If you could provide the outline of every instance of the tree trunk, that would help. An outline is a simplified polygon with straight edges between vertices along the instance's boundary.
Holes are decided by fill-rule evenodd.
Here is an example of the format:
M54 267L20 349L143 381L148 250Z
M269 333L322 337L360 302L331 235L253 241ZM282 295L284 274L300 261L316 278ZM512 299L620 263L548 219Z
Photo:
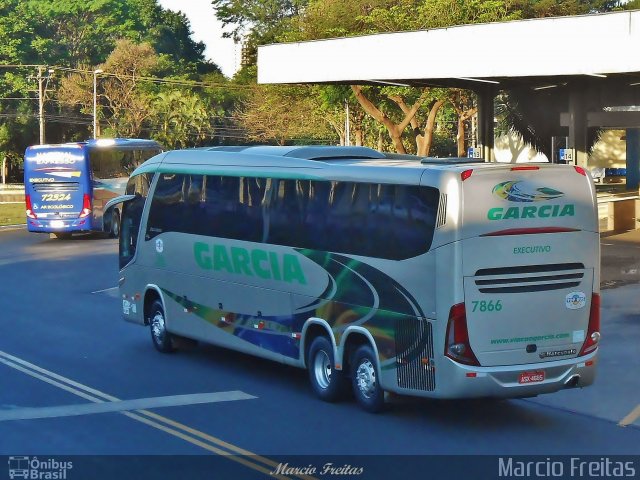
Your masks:
M338 136L339 138L339 145L344 147L345 143L345 135L344 128L341 128L333 119L328 116L324 116L326 120L333 129Z
M389 96L389 98L397 104L409 120L409 122L413 129L417 155L423 156L428 155L431 146L436 114L444 102L439 100L432 105L427 122L424 135L420 133L420 126L415 116L418 109L426 99L429 91L426 87L417 101L411 109L400 96Z
M364 146L364 134L363 123L365 114L361 110L357 110L353 116L353 120L352 124L354 132L354 141L356 146Z
M445 102L445 99L438 99L431 107L425 126L423 134L419 134L416 136L417 150L417 155L422 156L428 156L433 142L433 136L436 124L435 120L438 112Z
M405 113L405 117L400 124L396 124L391 120L368 99L362 91L362 87L358 85L352 85L351 88L364 111L386 128L397 153L405 154L406 150L402 141L402 133L406 127L410 124L417 111L426 98L426 93L423 93L417 102Z
M354 131L355 140L355 145L358 146L363 146L363 133L362 129L359 125Z
M475 107L463 112L459 112L458 120L457 125L458 129L457 134L457 154L460 158L466 156L465 133L465 122L470 118L477 112L477 108Z

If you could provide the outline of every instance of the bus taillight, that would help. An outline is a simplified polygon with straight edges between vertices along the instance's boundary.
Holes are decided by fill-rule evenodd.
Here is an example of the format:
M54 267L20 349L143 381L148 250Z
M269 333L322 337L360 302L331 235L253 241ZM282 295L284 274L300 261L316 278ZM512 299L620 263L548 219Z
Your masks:
M589 323L585 342L584 343L579 354L581 356L588 354L594 351L598 346L601 335L600 332L600 295L596 293L593 293L591 303Z
M82 211L79 215L79 218L84 218L90 215L92 210L91 206L91 202L89 194L84 194L83 197L83 206Z
M445 355L455 361L467 365L480 366L480 365L470 345L467 324L465 304L461 303L452 306L450 310L446 335Z
M27 217L33 219L37 219L37 215L33 212L32 204L31 200L30 195L26 194L25 197L26 209L26 213Z

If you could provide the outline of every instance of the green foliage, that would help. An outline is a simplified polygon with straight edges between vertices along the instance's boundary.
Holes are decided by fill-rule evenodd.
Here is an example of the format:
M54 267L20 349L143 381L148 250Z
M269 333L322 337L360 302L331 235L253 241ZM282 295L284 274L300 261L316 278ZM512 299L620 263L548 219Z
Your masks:
M176 90L171 90L157 94L152 104L153 112L153 124L156 130L155 138L167 148L172 149L189 147L206 138L206 134L211 128L211 119L210 112L201 98L193 93L186 93Z
M38 65L47 66L43 71L56 66L54 78L45 84L46 141L52 143L83 140L91 134L93 106L93 71L98 67L105 71L98 78L98 102L103 134L152 136L159 120L152 118L157 113L153 107L158 94L166 90L142 77L153 75L182 80L226 83L218 67L204 58L204 44L191 39L191 25L183 14L163 9L153 0L0 0L0 114L3 118L0 128L0 154L7 156L15 166L20 163L25 147L38 141L38 85L35 80ZM198 96L209 120L219 118L222 107L231 110L236 95L188 85L175 86L179 94ZM181 145L185 142L176 137L172 144Z
M288 19L298 16L303 10L308 0L211 0L218 19L226 26L233 26L232 30L224 35L237 41L244 40L249 31L253 38L261 43L275 39L280 34L284 32Z
M51 64L52 58L62 65L94 64L103 60L113 47L118 38L133 37L132 23L126 3L119 0L59 0L54 2L38 0L30 0L21 4L20 10L33 24L33 36L31 40L31 46L34 56L31 61L37 63Z
M318 106L316 100L309 94L313 91L312 87L298 86L263 86L255 85L249 96L247 94L234 115L237 120L245 129L248 139L254 142L283 145L288 144L321 143L337 143L337 136L331 127L330 123Z

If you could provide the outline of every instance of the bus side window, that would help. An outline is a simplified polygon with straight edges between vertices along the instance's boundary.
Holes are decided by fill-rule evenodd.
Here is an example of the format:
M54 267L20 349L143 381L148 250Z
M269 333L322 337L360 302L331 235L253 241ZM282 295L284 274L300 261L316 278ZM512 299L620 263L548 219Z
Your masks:
M185 175L179 174L170 174L164 173L160 175L152 200L147 225L146 240L150 240L159 234L166 231L184 231L184 213L185 208L184 195L185 184L186 180Z
M308 248L319 250L328 250L327 239L327 216L329 205L329 199L332 183L329 181L311 181L308 193L308 201L306 207L305 216L304 220L308 238Z
M302 222L301 202L299 201L296 180L285 180L281 179L277 181L276 191L270 209L269 216L269 234L268 243L282 245L302 247L305 243L304 226Z
M263 211L263 203L265 199L267 180L263 178L245 177L242 179L243 189L243 195L241 199L244 215L244 229L242 232L242 239L249 241L260 242L262 239L264 226Z

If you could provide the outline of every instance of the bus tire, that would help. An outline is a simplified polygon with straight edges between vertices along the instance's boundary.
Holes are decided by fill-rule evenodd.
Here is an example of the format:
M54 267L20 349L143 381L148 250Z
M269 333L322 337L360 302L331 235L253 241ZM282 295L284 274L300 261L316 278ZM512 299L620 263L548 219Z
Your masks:
M156 299L152 304L149 313L149 323L152 341L157 350L163 353L173 353L176 349L173 335L166 330L166 318L161 301Z
M381 387L379 381L379 376L375 354L372 348L367 344L359 347L354 354L351 363L351 371L352 387L354 395L359 405L364 409L372 413L377 413L383 410L385 406L384 397L384 392Z
M120 228L121 222L119 213L117 209L113 209L111 217L111 223L109 233L109 238L118 238L120 233Z
M346 382L343 372L335 369L334 351L330 341L326 336L319 336L313 340L309 349L307 362L309 377L312 388L317 396L321 399L328 402L333 402L339 400L344 394Z

